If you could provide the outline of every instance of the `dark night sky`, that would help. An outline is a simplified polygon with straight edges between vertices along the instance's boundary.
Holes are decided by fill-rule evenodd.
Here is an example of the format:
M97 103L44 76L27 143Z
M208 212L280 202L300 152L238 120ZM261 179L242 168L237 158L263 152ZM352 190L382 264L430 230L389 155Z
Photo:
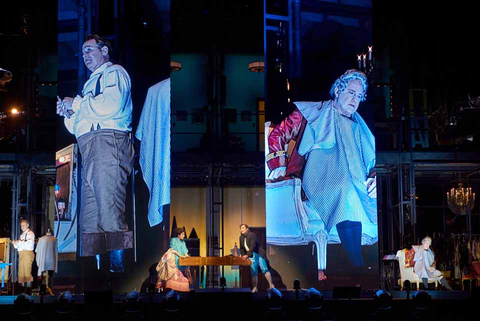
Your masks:
M21 77L21 70L28 69L30 52L32 59L30 66L36 68L36 61L35 56L38 51L44 54L55 54L57 50L57 8L56 1L48 1L44 2L36 1L8 1L8 5L3 0L0 6L0 67L12 71L14 75L11 83L6 85L9 90L8 94L4 93L0 93L0 111L4 111L10 107L12 103L20 101ZM27 25L27 35L23 32L22 27L24 24L22 17L23 13L28 13Z
M373 9L374 19L374 40L381 46L388 44L397 49L392 55L396 55L401 61L402 66L410 67L404 70L411 73L410 81L413 87L427 87L448 90L453 95L465 96L467 92L476 95L480 95L480 91L477 78L480 71L480 66L475 48L478 41L478 18L474 16L476 11L473 6L465 1L451 2L443 4L439 2L389 1L380 1L376 0Z
M13 80L6 85L8 92L0 92L0 111L5 113L9 116L0 123L0 152L11 152L16 150L10 136L16 128L22 128L27 116L13 117L9 113L13 107L20 108L27 105L25 91L29 88L26 84L26 75L28 71L32 72L39 67L39 63L45 65L50 64L47 74L38 75L40 81L53 81L56 75L53 62L57 51L57 6L56 1L2 1L0 5L0 67L13 72ZM36 133L37 138L35 142L31 141L31 147L37 150L53 149L55 139L51 129L54 125L55 105L47 98L41 97L36 106L31 105L33 118L32 131ZM27 14L26 23L23 18L23 14Z

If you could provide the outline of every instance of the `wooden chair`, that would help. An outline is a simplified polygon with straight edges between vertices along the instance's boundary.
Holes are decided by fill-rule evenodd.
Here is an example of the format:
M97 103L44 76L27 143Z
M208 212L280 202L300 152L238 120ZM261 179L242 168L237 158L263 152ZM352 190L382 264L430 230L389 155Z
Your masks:
M469 281L470 285L469 289L471 292L473 284L478 285L480 281L480 264L479 260L473 262L470 266L470 270L471 270L469 275L464 275L463 271L462 274L461 282L462 286L462 291L465 290L465 284L464 286L465 281Z
M470 284L469 289L471 292L472 288L472 287L475 283L475 286L478 285L479 278L469 275L462 275L461 281L462 287L462 291L466 290L465 289L465 285L464 282L467 281L469 281Z

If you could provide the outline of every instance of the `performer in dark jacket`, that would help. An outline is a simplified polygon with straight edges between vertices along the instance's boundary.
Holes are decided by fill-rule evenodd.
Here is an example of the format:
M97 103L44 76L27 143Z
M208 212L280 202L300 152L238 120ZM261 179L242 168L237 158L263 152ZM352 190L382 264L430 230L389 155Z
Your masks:
M266 260L266 253L258 241L256 234L250 231L247 224L241 224L240 229L241 233L239 241L240 245L240 251L243 260L249 259L252 263L251 266L252 282L253 286L252 293L258 292L257 286L258 280L258 269L259 265L269 284L269 290L275 287L272 281L271 273L269 272Z

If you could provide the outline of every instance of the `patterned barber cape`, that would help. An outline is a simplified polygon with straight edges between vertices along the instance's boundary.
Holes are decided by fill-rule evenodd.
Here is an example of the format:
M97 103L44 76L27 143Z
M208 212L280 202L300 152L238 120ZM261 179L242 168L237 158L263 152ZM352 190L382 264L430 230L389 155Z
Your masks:
M300 110L308 122L305 134L302 139L299 152L306 155L306 163L303 178L303 188L310 202L324 223L328 232L338 224L346 220L372 224L377 224L377 200L369 197L364 183L370 171L375 165L374 139L368 128L359 115L355 112L351 119L341 115L332 105L328 104L315 114L321 115L314 115L297 104ZM318 137L323 139L320 143ZM376 234L370 236L376 238Z

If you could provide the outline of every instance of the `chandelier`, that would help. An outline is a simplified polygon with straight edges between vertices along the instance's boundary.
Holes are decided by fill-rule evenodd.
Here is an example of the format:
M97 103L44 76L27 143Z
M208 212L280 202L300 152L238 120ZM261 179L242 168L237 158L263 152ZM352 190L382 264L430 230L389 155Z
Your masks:
M467 215L467 205L471 211L474 205L475 199L475 193L472 193L472 187L463 187L463 183L459 182L457 188L452 188L447 194L447 198L448 206L452 212L458 215Z

